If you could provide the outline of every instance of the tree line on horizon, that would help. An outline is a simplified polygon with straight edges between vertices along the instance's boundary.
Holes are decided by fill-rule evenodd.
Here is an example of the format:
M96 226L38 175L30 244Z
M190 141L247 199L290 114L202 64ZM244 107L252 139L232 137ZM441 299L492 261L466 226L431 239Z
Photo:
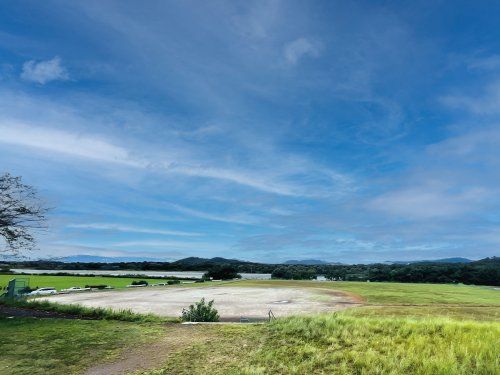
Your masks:
M277 279L312 280L321 275L330 280L357 281L381 281L424 283L457 283L500 286L500 257L493 257L468 263L438 263L384 264L326 265L294 265L253 263L219 258L215 261L208 259L198 259L198 261L152 262L88 263L79 262L69 263L46 260L10 262L0 262L0 267L6 271L10 268L27 268L51 270L123 270L146 271L207 271L219 269L224 266L231 274L246 273L266 273Z

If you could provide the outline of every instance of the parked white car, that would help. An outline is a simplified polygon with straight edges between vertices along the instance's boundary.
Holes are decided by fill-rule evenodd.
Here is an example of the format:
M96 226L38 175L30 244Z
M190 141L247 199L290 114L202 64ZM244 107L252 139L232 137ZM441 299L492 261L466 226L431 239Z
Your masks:
M50 295L57 294L57 290L55 288L51 287L43 287L29 293L30 296L43 295Z
M60 291L64 293L79 292L84 291L88 291L92 290L90 288L74 287L69 287L71 288L63 289Z

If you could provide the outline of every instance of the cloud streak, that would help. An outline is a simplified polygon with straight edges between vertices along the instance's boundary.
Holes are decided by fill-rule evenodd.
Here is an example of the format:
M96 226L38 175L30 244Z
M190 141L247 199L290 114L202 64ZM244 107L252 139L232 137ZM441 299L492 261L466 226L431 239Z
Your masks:
M80 132L73 132L39 126L34 126L14 121L4 120L0 124L0 132L2 132L1 143L38 149L50 153L58 153L95 162L109 163L142 169L162 174L178 174L183 176L217 180L236 184L268 193L294 197L307 196L317 196L319 190L306 188L297 183L287 183L278 181L276 177L270 176L268 172L274 173L271 169L254 171L241 169L237 170L211 166L193 159L183 159L179 154L176 159L164 160L164 156L159 152L150 156L142 155L140 150L134 150L112 143L101 137ZM299 172L309 174L315 173L325 174L332 184L344 184L348 181L347 177L327 169L321 169L314 166L308 171L304 169ZM285 178L287 170L279 171ZM297 173L295 169L290 173Z
M21 77L23 80L35 82L43 85L49 82L58 80L63 81L69 79L69 75L67 71L61 64L61 59L57 56L52 59L43 61L39 61L31 60L24 63L22 70Z
M67 225L68 228L85 229L95 230L102 231L114 231L134 233L153 234L165 235L172 236L201 236L201 233L180 231L172 230L156 229L144 228L134 226L130 226L118 224L106 223L88 223L84 224L71 224Z
M284 47L284 56L287 62L294 65L307 56L313 58L317 58L320 56L321 48L322 46L320 42L303 37L302 37L288 43Z

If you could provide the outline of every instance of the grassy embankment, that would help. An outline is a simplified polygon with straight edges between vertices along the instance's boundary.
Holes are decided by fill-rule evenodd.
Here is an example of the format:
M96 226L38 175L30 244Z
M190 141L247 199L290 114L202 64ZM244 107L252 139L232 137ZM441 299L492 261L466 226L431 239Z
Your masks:
M500 367L500 322L494 321L500 307L500 292L489 288L469 286L383 283L320 283L277 281L241 281L233 284L240 286L292 286L330 288L360 295L369 306L334 314L281 319L266 325L218 326L196 326L196 331L205 339L187 345L168 355L160 369L144 372L148 374L265 374L269 373L286 374L322 373L355 374L497 374ZM0 350L4 354L0 362L2 366L10 365L11 373L76 373L81 369L137 342L151 341L169 333L158 333L163 327L157 323L137 323L93 321L30 320L31 324L20 324L17 319L0 320ZM95 348L90 352L85 343ZM30 355L38 359L31 362ZM449 313L454 308L455 315ZM91 359L85 356L90 353Z

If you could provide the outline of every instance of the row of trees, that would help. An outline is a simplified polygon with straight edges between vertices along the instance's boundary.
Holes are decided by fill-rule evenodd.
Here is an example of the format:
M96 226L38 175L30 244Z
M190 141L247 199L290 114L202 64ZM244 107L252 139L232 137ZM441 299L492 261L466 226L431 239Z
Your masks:
M346 265L330 265L308 266L282 265L276 268L272 274L272 278L291 279L304 279L309 280L314 278L318 275L322 275L330 280L359 281L383 281L425 283L459 283L483 285L500 285L500 257L493 257L469 263L434 263L392 264Z

